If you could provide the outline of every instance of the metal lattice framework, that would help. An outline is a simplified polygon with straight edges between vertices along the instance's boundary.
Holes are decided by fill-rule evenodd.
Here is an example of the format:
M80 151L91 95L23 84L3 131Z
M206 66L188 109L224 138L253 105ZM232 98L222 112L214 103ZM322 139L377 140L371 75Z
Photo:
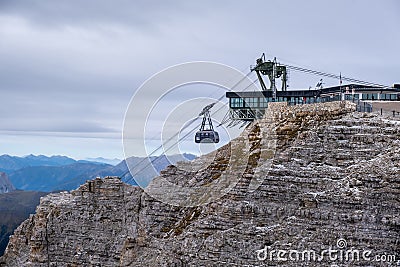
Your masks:
M200 129L200 131L211 130L209 131L214 131L214 130L210 113L211 108L216 104L214 103L212 103L203 108L202 112L200 112L199 116L203 116L202 123Z

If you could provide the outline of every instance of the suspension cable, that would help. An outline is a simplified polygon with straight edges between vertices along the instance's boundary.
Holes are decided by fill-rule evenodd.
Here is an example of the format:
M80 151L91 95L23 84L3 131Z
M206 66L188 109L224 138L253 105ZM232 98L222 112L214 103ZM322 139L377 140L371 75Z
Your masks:
M286 64L282 64L284 65L290 69L296 71L304 72L305 73L317 75L335 79L339 79L350 82L370 86L382 87L386 88L390 86L377 83L373 82L365 81L349 77L339 75L320 71L313 70L311 69L294 66Z
M146 157L145 157L135 165L139 165L145 161L153 155L162 148L164 147L164 144L167 144L180 134L179 133L186 129L194 123L200 116L200 113L198 116L194 118L186 125L179 131L173 135L173 136L166 140L167 141L163 144L162 144L155 149ZM164 154L167 152L182 140L188 136L188 135L193 133L197 128L192 128L192 130L190 131L181 138L180 138L175 142L168 148L164 150ZM133 179L134 179L135 174L136 175L145 169L156 160L157 160L157 157L156 157L144 166L139 170L134 173L130 178L125 181L127 183ZM248 73L237 82L230 88L231 90L236 87L253 72L249 71ZM221 95L216 101L212 103L215 104L222 100L225 96L225 94ZM130 172L130 170L128 165L126 162L127 168L128 166L128 171L127 171L121 175L121 179ZM212 113L213 115L223 107L219 107L217 111ZM244 90L254 83L254 80L250 85L245 88L244 89Z

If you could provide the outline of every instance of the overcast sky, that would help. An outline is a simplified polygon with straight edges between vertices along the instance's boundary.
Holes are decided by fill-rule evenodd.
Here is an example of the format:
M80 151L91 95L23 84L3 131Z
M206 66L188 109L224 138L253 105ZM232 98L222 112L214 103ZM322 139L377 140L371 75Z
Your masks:
M276 56L280 61L324 71L389 85L400 81L400 1L393 0L367 1L342 0L338 1L159 1L98 0L0 0L0 154L22 155L31 154L61 154L79 158L102 156L108 158L123 157L121 135L124 113L134 92L145 80L158 71L175 64L196 60L220 62L246 72L255 59L264 51L268 57ZM314 85L320 78L298 76L292 73L290 82L291 88L307 88Z

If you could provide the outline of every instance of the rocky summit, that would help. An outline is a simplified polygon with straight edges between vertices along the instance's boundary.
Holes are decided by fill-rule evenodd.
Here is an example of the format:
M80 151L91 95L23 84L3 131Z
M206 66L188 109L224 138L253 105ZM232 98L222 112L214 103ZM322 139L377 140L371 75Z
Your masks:
M118 177L90 180L74 191L51 194L43 198L34 215L20 225L11 238L4 256L0 260L0 266L397 266L400 254L400 122L379 115L355 112L355 105L346 101L285 107L284 103L271 103L263 119L250 124L238 138L214 152L189 162L178 163L165 169L145 190L123 183Z

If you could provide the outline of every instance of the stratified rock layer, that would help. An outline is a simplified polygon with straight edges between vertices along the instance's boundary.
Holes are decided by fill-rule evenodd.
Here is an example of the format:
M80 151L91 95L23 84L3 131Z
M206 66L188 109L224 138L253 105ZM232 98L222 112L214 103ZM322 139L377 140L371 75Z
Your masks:
M19 226L12 236L2 260L9 266L114 266L118 263L123 245L127 237L137 237L137 230L138 214L140 203L140 196L142 192L139 188L122 183L119 178L108 177L104 179L97 179L90 181L71 193L63 192L46 196L42 198L35 214Z
M341 266L388 266L388 263L371 262L376 255L393 255L400 260L400 152L400 123L371 114L355 113L353 104L345 102L328 103L287 107L281 104L271 105L264 119L248 127L240 137L211 155L207 155L189 163L181 163L169 167L156 178L145 192L138 188L127 185L112 177L90 181L71 193L52 194L42 199L35 215L21 225L12 236L5 255L1 260L5 266L274 266L329 266L333 264ZM318 254L330 248L345 251L349 250L372 251L368 258L333 260L326 256L309 260L288 259L289 254L281 254L286 261L278 261L277 251L314 251ZM167 182L192 188L198 188L224 184L231 190L222 191L207 193L205 199L197 200L188 194L189 201L179 202L184 195L174 192L172 187L166 186ZM243 160L235 159L236 152L245 148L247 157ZM185 206L175 206L159 201L160 197ZM209 161L208 167L196 172L196 167ZM230 166L231 159L238 165Z

